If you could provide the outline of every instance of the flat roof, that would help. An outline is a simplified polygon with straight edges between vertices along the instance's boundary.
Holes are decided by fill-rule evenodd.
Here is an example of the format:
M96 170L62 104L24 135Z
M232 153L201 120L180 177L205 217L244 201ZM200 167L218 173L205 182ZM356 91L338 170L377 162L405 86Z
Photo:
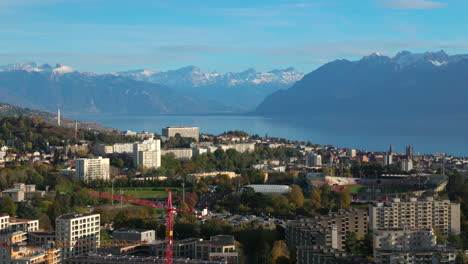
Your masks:
M67 214L59 216L57 219L71 219L85 217L95 215L99 216L99 214L89 213L69 213L71 214Z

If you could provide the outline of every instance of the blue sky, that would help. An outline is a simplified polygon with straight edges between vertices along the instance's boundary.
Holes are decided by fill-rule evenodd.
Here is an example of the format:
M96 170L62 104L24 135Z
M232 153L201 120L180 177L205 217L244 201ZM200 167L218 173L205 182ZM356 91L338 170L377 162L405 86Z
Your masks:
M19 62L63 63L82 71L107 72L143 68L167 70L189 65L199 66L205 71L240 71L251 67L261 71L292 66L304 72L309 72L326 62L339 58L356 59L373 52L394 55L397 51L406 50L417 52L443 49L449 53L468 53L467 15L468 1L464 0L291 0L235 0L185 0L0 0L0 65Z

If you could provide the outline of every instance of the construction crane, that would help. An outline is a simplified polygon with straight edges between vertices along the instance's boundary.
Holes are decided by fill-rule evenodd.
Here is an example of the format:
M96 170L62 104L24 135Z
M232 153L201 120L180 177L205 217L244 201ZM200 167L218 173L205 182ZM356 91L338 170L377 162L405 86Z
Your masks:
M168 198L165 204L160 203L142 199L126 197L122 195L115 195L107 193L101 192L97 192L93 190L89 190L88 194L91 196L123 202L141 205L151 207L157 208L165 210L166 214L165 222L166 228L166 234L165 239L166 243L165 252L165 264L173 264L173 244L174 240L173 237L174 215L177 212L190 214L197 215L193 210L188 211L175 208L172 202L172 190L166 190L168 193Z

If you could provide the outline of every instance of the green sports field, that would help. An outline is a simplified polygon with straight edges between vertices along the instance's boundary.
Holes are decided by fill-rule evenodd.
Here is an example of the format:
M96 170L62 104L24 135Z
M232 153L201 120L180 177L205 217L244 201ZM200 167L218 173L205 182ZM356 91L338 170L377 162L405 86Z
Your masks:
M114 194L120 194L120 190L123 190L124 195L136 198L149 199L166 199L168 195L166 189L171 189L173 192L173 194L181 193L183 188L179 188L171 187L170 188L164 187L121 187L123 188L118 187L114 187ZM102 191L110 193L112 192L112 188L104 188ZM185 192L190 191L187 187Z

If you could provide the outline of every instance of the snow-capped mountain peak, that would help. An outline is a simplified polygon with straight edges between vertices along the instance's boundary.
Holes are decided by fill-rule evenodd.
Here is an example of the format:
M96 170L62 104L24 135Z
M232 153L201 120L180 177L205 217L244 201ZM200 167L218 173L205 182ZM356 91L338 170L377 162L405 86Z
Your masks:
M187 66L179 69L166 71L160 71L149 74L145 74L143 70L113 73L118 75L138 80L148 81L154 83L177 87L196 87L216 85L222 85L233 86L250 84L255 85L272 83L291 84L301 79L304 75L293 68L289 68L280 70L274 70L267 72L257 72L255 69L251 68L239 73L234 73L230 72L225 74L221 74L215 71L211 73L205 73L199 68L195 66ZM152 72L147 70L148 73Z
M33 62L29 63L23 63L11 64L4 66L0 66L0 71L21 71L34 72L49 73L64 74L72 72L76 71L74 69L68 66L61 64L57 63L55 67L52 67L48 64L44 64L40 66Z

